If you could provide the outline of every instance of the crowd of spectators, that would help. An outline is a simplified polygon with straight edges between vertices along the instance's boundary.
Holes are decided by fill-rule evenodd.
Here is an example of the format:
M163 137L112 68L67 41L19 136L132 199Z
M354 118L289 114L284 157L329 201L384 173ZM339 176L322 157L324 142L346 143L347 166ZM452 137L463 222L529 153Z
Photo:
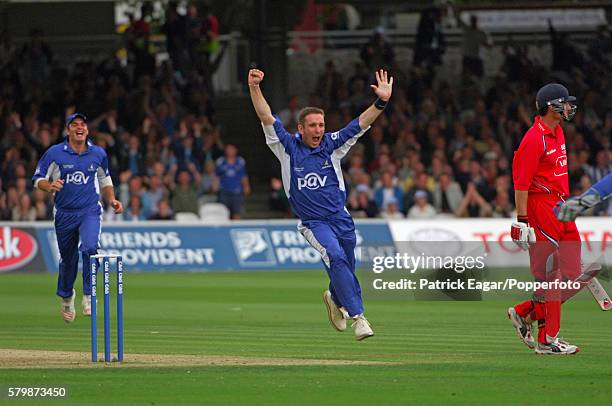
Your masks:
M228 151L232 163L236 158L236 148L222 143L219 128L216 124L209 68L206 61L214 59L218 22L209 12L190 5L188 15L179 15L174 2L169 2L165 29L171 58L160 65L156 64L148 43L151 30L147 17L150 12L145 2L138 19L133 19L124 33L129 62L124 66L114 54L101 62L85 61L78 58L68 64L53 55L51 47L45 43L42 31L33 29L27 42L16 48L4 32L0 45L0 220L50 220L52 216L52 196L33 188L31 178L38 160L50 145L64 141L64 119L76 110L87 114L90 140L107 150L111 172L118 196L127 210L118 219L111 211L105 211L108 220L172 219L177 212L198 213L199 204L217 200L217 192L224 187L219 180L227 176L217 165Z
M307 102L326 109L326 127L336 130L362 112L374 100L368 86L375 79L365 56L378 46L380 64L391 71L396 80L390 105L369 131L351 151L343 163L348 196L347 206L355 217L412 218L424 219L445 216L470 217L509 217L514 215L514 195L511 170L513 154L537 113L534 100L537 89L545 83L560 80L578 97L578 112L572 122L564 124L569 166L571 194L579 194L612 171L612 101L609 93L612 68L612 40L606 26L599 29L592 43L585 49L574 45L566 34L560 35L550 26L553 55L551 66L542 66L528 57L527 48L508 42L503 48L505 60L500 71L488 80L483 77L483 67L477 50L480 45L492 46L492 40L478 26L478 20L472 17L469 25L460 24L464 36L471 36L463 44L463 72L458 83L435 77L435 65L441 63L440 49L420 51L410 71L406 72L397 65L382 32L377 31L361 53L364 62L357 65L352 75L344 75L336 70L333 61L329 61L320 75L316 91ZM440 16L432 11L430 29L422 29L432 37L441 34L435 27ZM612 215L612 205L605 204L590 213L594 215ZM298 103L293 99L287 111L295 111ZM295 120L285 123L295 131Z
M462 27L478 44L463 44L464 56L461 81L434 77L445 48L438 15L434 11L418 32L429 48L416 50L413 66L399 66L383 30L377 30L360 52L362 62L357 64L352 75L342 75L330 60L319 78L316 90L303 104L323 107L326 111L326 125L329 130L339 129L373 102L370 86L374 66L389 69L396 78L391 104L343 162L347 191L347 205L355 217L432 218L440 215L466 217L509 217L514 212L511 167L513 153L536 113L533 100L537 88L555 78L565 84L578 99L579 109L572 123L564 124L572 194L580 193L611 171L612 107L609 90L612 55L612 43L608 29L602 28L587 49L579 48L550 25L553 54L551 66L543 66L529 59L527 49L510 41L504 46L505 61L495 77L485 77L474 49L492 44L474 20ZM114 184L126 211L119 219L106 210L107 220L172 219L177 212L197 213L199 204L216 201L219 193L235 219L240 217L243 196L251 192L243 160L232 145L224 145L216 122L210 77L218 47L218 21L209 13L190 5L187 15L180 15L174 2L169 3L164 27L170 59L157 65L148 48L149 29L144 8L139 19L134 19L126 31L127 66L114 55L100 62L75 61L70 64L60 63L37 29L25 44L15 48L4 34L0 43L0 220L48 220L52 218L52 197L32 187L31 177L38 159L51 144L63 141L64 118L77 109L87 113L91 140L107 150ZM280 179L271 179L270 205L274 210L290 215ZM293 96L279 115L287 128L294 132L301 99ZM612 204L595 209L594 215L612 215Z

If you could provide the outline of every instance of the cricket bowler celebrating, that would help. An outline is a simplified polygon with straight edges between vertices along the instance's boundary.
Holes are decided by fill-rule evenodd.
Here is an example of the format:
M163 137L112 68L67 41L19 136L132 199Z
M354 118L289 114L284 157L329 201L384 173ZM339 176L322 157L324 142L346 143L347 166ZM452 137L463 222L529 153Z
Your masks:
M341 130L331 133L325 133L324 111L314 107L307 107L301 110L298 117L298 134L291 134L285 130L282 123L272 115L271 109L265 99L259 86L265 73L257 69L250 69L248 81L252 103L262 124L268 146L280 161L284 188L294 212L299 218L298 230L320 254L330 279L329 290L325 290L323 298L332 327L339 331L346 330L346 319L352 319L352 329L358 342L374 335L370 325L365 317L360 285L355 273L355 254L356 238L354 222L345 207L346 193L340 161L383 111L392 93L393 78L382 70L376 72L377 84L371 86L378 99L358 117Z
M66 126L67 138L61 143L51 146L40 159L33 177L34 186L46 192L54 194L54 223L60 256L57 295L61 297L61 316L68 323L73 321L76 315L74 303L76 294L74 286L78 270L79 250L83 259L83 315L91 316L91 301L90 256L97 253L101 224L102 207L100 203L100 189L105 200L110 203L116 213L121 213L123 209L122 204L115 198L112 181L109 172L107 155L104 149L94 145L87 139L88 131L85 114L75 113L67 117Z
M551 83L542 87L536 94L536 105L538 112L533 125L523 138L513 160L513 175L518 222L512 223L511 232L513 241L524 250L529 250L531 271L537 281L550 282L565 280L576 280L581 274L580 251L580 236L574 222L560 222L553 211L557 201L566 199L569 195L568 169L564 133L560 124L562 120L570 121L576 113L575 99L562 84ZM573 354L578 352L579 348L559 338L562 296L560 289L550 289L535 291L532 299L508 309L508 315L523 342L538 354ZM531 321L538 321L538 339L536 344L531 334Z

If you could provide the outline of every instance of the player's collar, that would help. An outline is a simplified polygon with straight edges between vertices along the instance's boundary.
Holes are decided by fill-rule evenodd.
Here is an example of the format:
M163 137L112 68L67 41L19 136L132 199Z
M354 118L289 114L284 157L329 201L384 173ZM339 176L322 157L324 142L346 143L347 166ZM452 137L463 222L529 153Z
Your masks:
M534 127L541 131L544 136L546 134L557 137L562 129L560 125L561 124L557 124L554 131L542 121L540 116L538 115L537 115L534 120Z
M78 154L70 145L67 138L64 141L64 145L63 150L71 154L78 155ZM87 148L83 151L83 154L88 153L93 145L93 144L88 138L86 141Z

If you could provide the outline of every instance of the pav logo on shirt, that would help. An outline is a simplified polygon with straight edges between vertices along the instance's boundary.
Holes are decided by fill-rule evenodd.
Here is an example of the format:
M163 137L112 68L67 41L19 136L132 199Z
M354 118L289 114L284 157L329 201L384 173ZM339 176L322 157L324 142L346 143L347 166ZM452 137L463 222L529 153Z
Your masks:
M307 174L304 178L297 178L298 184L298 189L306 188L310 190L315 190L321 187L324 187L327 179L327 176L322 177L315 173L312 172Z
M83 184L87 184L87 183L90 178L90 176L85 176L84 172L79 171L75 171L77 172L67 174L66 179L66 183L73 183L78 185Z

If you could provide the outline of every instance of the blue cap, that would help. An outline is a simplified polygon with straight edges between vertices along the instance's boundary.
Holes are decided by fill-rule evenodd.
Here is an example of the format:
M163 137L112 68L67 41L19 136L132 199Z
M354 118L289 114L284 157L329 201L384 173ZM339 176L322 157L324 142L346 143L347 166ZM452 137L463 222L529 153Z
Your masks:
M77 118L81 118L84 122L87 122L87 119L85 115L81 113L76 112L72 114L66 119L66 127L68 127L71 123L73 121Z
M422 190L417 190L414 195L414 198L427 198L428 196L426 191Z
M368 185L362 184L358 184L356 187L356 191L359 192L364 192L369 193L370 191L370 189Z

